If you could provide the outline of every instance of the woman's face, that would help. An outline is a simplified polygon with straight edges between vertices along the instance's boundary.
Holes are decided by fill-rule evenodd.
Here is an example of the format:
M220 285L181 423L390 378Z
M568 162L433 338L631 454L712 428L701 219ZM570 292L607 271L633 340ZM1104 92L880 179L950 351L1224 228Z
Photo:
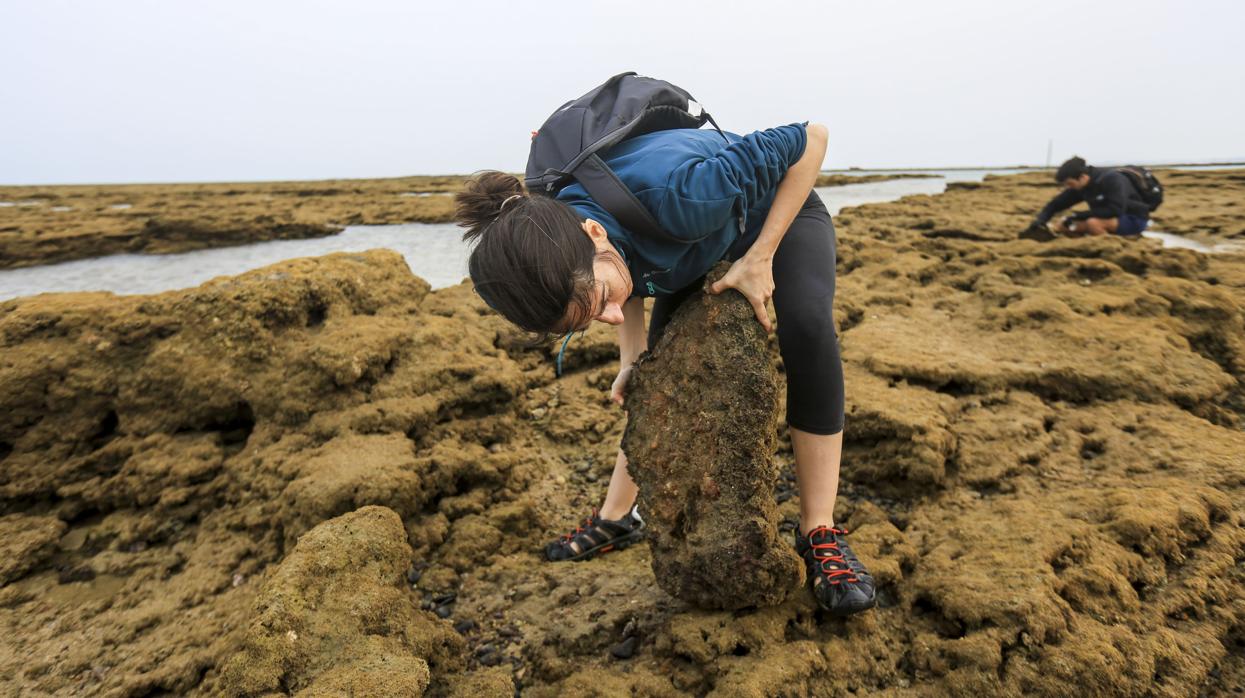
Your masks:
M590 294L589 311L585 313L574 308L568 310L568 326L579 330L586 329L592 320L596 320L612 325L620 325L623 321L622 306L631 294L634 287L629 272L622 257L609 241L605 229L596 221L587 218L581 226L596 248L593 263L593 287Z

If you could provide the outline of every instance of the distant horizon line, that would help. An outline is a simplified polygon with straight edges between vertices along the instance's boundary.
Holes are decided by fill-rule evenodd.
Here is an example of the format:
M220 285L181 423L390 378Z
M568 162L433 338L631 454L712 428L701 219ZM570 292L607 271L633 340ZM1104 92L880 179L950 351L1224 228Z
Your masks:
M0 183L0 188L77 186L132 186L192 184L250 184L292 182L321 182L344 181L389 180L417 177L467 177L474 173L456 173L407 174L387 176L363 177L335 177L304 179L277 178L269 179L234 179L141 181L29 183L20 184ZM818 174L887 173L955 171L1048 170L1056 169L1057 165L1012 164L1006 165L891 167L873 167L851 166L844 168L821 169ZM1188 167L1245 167L1245 158L1232 158L1224 161L1188 162L1150 162L1144 161L1104 162L1102 166L1138 165L1153 168ZM521 177L523 173L511 173Z

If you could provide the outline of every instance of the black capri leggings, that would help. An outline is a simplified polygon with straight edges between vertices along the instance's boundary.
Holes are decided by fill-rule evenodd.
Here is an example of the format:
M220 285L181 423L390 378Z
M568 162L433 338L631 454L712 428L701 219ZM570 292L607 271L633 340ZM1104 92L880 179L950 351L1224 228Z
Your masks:
M835 285L835 234L830 215L817 194L811 193L777 248L773 263L775 288L773 300L777 317L777 333L787 378L787 420L789 426L812 434L829 435L842 431L844 424L844 379L832 314ZM672 295L654 299L648 331L648 346L653 347L678 306L704 283L701 279Z

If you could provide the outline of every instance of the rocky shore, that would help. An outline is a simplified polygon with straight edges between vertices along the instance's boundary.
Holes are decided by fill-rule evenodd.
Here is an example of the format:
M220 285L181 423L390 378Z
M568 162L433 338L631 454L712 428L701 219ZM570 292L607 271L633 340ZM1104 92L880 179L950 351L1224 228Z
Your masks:
M940 175L919 173L883 173L879 174L855 175L833 174L820 174L815 183L815 187L824 187L881 182L902 179L921 179L936 178Z
M313 238L336 234L348 225L452 222L453 213L452 193L461 189L464 176L415 176L387 179L244 183L32 186L0 186L0 269L30 266L119 253L163 254L281 239ZM932 175L889 174L859 176L823 175L816 186L834 186Z
M336 234L346 225L360 225L450 221L453 213L451 193L461 187L463 176L420 176L390 179L244 183L37 186L0 186L0 269L36 265L118 253L170 253L280 239L298 239Z
M1154 240L1087 239L1037 243L1014 238L1053 187L1037 173L951 186L948 193L844 210L838 217L838 319L847 379L848 414L838 519L879 583L879 608L844 622L823 615L803 589L776 606L701 611L661 591L645 544L580 564L545 564L539 549L599 504L626 421L607 397L618 357L610 328L595 328L567 348L566 376L555 380L550 347L531 348L464 285L433 291L387 250L294 260L187 290L142 297L63 293L0 303L0 671L0 693L8 695L514 695L967 695L1215 695L1245 688L1245 256L1164 249ZM1241 174L1230 171L1163 174L1170 191L1155 227L1211 240L1242 237ZM778 526L788 538L797 512L789 442L781 430L774 449ZM772 335L769 359L782 371Z

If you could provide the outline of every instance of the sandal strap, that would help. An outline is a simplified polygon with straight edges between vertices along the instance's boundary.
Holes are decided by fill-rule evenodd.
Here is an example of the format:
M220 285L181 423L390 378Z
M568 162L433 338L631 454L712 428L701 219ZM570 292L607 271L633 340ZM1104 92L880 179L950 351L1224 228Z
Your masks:
M593 514L584 521L574 532L564 535L560 542L564 546L569 547L571 543L577 543L580 552L606 543L614 539L635 531L635 526L622 523L618 521L601 519L595 510ZM629 515L623 520L630 520Z

